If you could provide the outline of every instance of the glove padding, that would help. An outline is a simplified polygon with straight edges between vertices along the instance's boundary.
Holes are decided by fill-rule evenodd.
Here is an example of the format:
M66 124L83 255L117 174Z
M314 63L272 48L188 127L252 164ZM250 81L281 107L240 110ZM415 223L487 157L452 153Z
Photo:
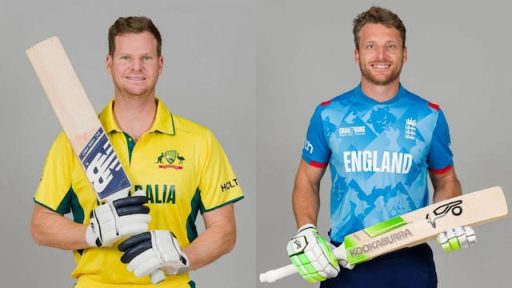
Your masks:
M475 245L477 241L475 233L473 229L469 226L462 227L458 226L439 234L437 238L437 241L441 246L445 252L451 252L456 251L462 248L467 248Z
M121 243L118 247L120 251L124 252L121 258L122 263L128 263L128 270L139 277L151 274L159 268L169 275L175 275L188 272L189 268L188 258L182 251L177 240L172 232L165 230L155 230L133 236Z
M140 189L134 196L122 198L101 205L92 211L90 217L90 223L86 231L86 241L92 247L109 247L120 238L137 234L148 230L148 224L151 218L148 207L143 205L147 203L147 197L142 195Z
M340 270L338 262L332 250L331 246L318 232L316 227L312 224L308 224L299 228L298 232L289 242L287 246L287 251L291 261L296 267L299 272L304 279L312 283L323 281L329 278L336 277Z

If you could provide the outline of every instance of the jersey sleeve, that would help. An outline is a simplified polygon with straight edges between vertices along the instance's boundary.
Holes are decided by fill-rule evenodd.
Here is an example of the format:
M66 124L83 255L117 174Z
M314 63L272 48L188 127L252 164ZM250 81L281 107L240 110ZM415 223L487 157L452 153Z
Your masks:
M305 140L304 145L302 152L302 159L307 163L313 166L320 168L325 168L328 164L329 160L331 156L331 151L328 145L325 134L324 129L323 123L321 115L322 107L318 106L315 111L310 121Z
M72 184L72 171L71 167L73 159L72 158L73 152L72 148L64 134L60 134L55 140L48 153L39 184L34 197L34 202L60 214L66 214L70 212L71 208L67 195L71 188Z
M238 179L234 172L230 163L222 147L213 134L208 130L206 141L206 153L205 162L201 172L199 187L202 204L202 212L207 212L242 199L243 197L243 193Z
M428 165L431 172L440 174L452 168L453 162L453 155L451 149L451 143L449 129L446 118L442 110L439 110L439 114L436 125L433 132L431 145L428 156Z

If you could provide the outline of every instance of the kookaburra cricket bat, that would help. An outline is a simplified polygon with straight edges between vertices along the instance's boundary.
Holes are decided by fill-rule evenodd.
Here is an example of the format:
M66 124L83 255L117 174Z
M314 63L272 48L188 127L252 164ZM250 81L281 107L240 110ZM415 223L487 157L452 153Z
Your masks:
M411 247L436 238L438 234L455 227L469 225L474 226L483 224L503 218L508 214L507 202L501 187L493 187L483 190L466 194L436 203L431 205L390 219L346 236L343 243L333 251L337 258L345 260L352 265L363 263L381 255L407 247ZM260 274L260 281L270 283L298 272L293 264Z
M85 172L100 202L111 201L128 196L131 184L112 145L107 137L95 111L62 45L57 37L51 37L26 50L29 59L63 128L66 135L82 165ZM164 277L163 272L157 271L151 276L154 283L162 281Z

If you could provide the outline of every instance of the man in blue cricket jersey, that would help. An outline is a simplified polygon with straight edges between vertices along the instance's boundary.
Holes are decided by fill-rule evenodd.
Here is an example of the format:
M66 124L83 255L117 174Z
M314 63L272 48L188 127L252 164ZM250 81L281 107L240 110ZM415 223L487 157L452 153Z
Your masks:
M332 246L318 233L316 226L319 207L319 185L326 168L330 167L332 181L330 211L330 242L335 245L342 243L344 236L388 219L429 205L428 180L429 175L434 188L433 197L434 202L461 195L461 186L454 170L449 131L446 119L440 107L421 98L405 89L400 82L401 69L407 58L406 29L398 16L389 10L378 7L373 7L354 18L355 61L361 70L361 83L353 89L319 105L311 118L293 191L293 205L298 231L288 245L288 254L304 278L313 283L322 281L321 287L437 287L437 278L431 248L426 244L400 250L358 265L351 270L340 267L332 252ZM446 251L452 251L468 247L476 242L474 231L469 227L458 227L439 235L438 240ZM301 246L295 243L308 243Z

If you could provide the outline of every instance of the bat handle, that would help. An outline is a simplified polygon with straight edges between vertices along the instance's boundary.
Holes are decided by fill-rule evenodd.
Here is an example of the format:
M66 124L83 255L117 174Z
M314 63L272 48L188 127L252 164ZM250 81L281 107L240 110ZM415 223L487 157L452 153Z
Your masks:
M272 270L260 274L259 278L261 283L272 283L276 281L291 275L298 273L298 272L294 264L290 264L286 266L285 266Z
M272 283L276 281L294 274L298 273L298 272L294 264L291 264L272 270L260 274L259 278L261 283ZM341 245L333 250L334 254L339 261L346 261L346 257L347 259L344 243L341 244ZM352 269L353 265L348 265L347 269Z
M159 269L160 270L157 270L152 273L151 274L151 280L154 285L158 284L164 280L165 278L164 272L163 271Z
M164 280L165 280L165 275L163 271L159 269L150 274L151 282L156 285L157 284L158 284ZM133 196L144 196L146 195L144 191L142 190L138 190L131 195ZM117 195L116 197L120 198L125 197L128 195L128 192L124 192L124 191L122 192L127 194L121 194L122 196Z

